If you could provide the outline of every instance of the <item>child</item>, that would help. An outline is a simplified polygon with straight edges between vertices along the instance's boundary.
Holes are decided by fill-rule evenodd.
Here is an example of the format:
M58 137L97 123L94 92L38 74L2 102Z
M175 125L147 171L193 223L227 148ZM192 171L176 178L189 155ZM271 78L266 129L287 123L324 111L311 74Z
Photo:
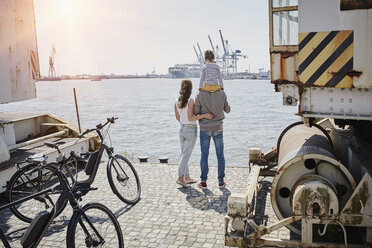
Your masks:
M214 61L215 56L214 55L213 51L209 50L208 49L205 53L205 63L202 69L201 75L200 79L199 90L202 90L210 92L214 92L220 89L224 90L224 88L220 70L220 68Z

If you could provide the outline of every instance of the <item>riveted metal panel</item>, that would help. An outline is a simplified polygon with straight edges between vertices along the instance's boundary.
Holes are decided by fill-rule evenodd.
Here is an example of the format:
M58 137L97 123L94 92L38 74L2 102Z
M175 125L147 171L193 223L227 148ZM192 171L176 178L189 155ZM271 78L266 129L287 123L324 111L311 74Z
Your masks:
M302 93L300 108L301 114L305 117L324 117L340 119L372 120L372 89L368 89L352 88L348 89L338 88L328 88L312 87L310 88L305 88Z

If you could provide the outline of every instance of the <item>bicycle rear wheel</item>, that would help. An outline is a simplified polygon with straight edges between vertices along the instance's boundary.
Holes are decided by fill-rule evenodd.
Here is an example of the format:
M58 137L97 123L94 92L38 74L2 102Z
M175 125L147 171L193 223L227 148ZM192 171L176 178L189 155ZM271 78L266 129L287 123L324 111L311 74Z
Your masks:
M141 193L141 187L139 178L136 171L133 166L128 159L120 155L116 155L110 159L107 169L107 174L109 183L112 190L117 195L119 199L128 204L134 205L139 202Z
M89 203L81 207L82 211L76 211L71 218L67 231L67 236L66 240L68 248L83 247L110 247L114 248L118 247L120 248L124 247L124 242L122 232L119 224L114 214L105 206L99 203Z
M59 185L59 181L55 172L44 166L39 166L39 164L29 164L20 169L12 176L7 185L7 189L6 193L8 202L10 203L43 190ZM16 205L10 208L11 212L18 218L23 221L30 223L35 216L40 212L44 210L51 210L53 207L61 192L61 190L57 190L52 193L45 193L45 194ZM68 201L65 201L64 205L57 214L58 215L63 211Z

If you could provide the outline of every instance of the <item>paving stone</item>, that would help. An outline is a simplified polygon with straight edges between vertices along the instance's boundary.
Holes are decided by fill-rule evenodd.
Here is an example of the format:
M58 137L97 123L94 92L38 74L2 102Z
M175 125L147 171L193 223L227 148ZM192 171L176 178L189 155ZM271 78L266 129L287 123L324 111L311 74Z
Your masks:
M227 189L219 190L217 182L217 166L210 166L208 183L209 189L205 191L201 190L193 183L186 190L175 183L178 175L178 165L150 164L144 164L134 164L141 181L142 193L140 202L133 206L123 203L112 191L107 181L106 166L100 166L95 181L92 186L99 190L88 193L80 204L96 201L106 204L117 217L122 229L126 247L224 247L224 219L227 209L227 200L231 192L240 193L246 188L241 182L246 182L249 172L247 168L235 167L226 167L226 175ZM64 211L51 226L38 247L66 247L66 235L69 219L72 215L72 208L68 205ZM21 248L20 240L28 224L18 220L9 210L5 210L0 213L0 226L11 241L12 247ZM267 225L274 223L277 219L272 210L266 212L262 205L271 208L270 194L269 190L270 182L265 182L256 203L262 208L257 210L257 217L256 222L261 222L268 218ZM289 238L289 231L284 228L269 235L284 238ZM197 179L201 171L199 165L190 167L190 174ZM0 205L5 202L4 195L0 195ZM160 178L162 183L158 182Z

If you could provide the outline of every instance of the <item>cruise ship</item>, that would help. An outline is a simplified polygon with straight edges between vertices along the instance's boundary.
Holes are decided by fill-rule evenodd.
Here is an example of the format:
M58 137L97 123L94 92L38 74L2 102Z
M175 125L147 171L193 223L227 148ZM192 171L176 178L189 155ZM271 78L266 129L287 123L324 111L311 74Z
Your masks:
M201 69L201 65L199 64L176 64L175 66L171 67L169 67L168 71L172 78L196 78L200 77Z

